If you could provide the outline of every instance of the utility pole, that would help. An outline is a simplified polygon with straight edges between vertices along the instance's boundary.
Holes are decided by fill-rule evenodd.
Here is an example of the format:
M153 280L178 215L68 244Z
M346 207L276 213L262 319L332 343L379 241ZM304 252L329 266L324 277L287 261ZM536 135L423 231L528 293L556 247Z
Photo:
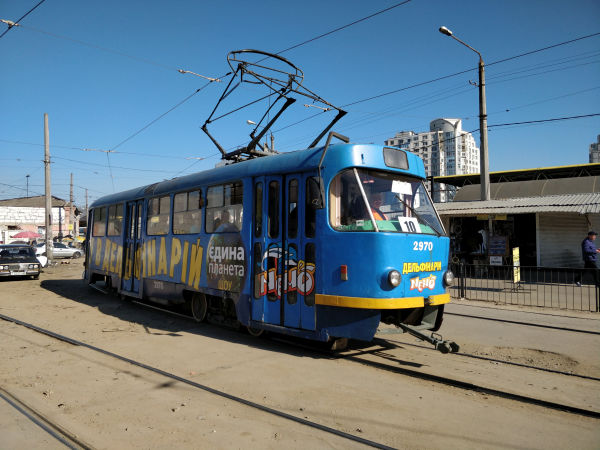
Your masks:
M45 241L46 254L48 259L48 264L52 259L52 203L51 190L50 167L49 135L48 120L48 114L44 113L44 143L45 150L44 154L45 174L45 226L46 230Z
M73 183L73 173L71 173L70 176L70 211L69 220L71 231L71 232L72 239L75 239L75 226L74 221L75 223L74 204Z
M480 167L481 175L481 200L490 200L489 156L488 149L487 120L485 84L485 66L481 54L479 54L480 57L478 66L479 78L479 93L480 125L480 135L481 157Z
M489 156L488 151L487 120L485 84L485 65L481 53L452 34L454 33L446 27L443 26L439 28L440 33L450 37L468 48L478 54L479 58L478 70L479 78L479 93L480 145L480 170L481 200L483 201L490 200Z

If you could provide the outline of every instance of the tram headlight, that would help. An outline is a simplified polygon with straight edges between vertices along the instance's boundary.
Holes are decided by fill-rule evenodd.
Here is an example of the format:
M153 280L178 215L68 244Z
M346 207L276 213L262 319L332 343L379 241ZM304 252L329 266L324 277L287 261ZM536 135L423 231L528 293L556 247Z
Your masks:
M445 286L452 286L454 282L455 277L452 271L449 270L445 272L443 276L443 279Z
M396 270L391 270L388 274L388 281L393 287L397 287L400 283L401 281L401 277L400 273Z

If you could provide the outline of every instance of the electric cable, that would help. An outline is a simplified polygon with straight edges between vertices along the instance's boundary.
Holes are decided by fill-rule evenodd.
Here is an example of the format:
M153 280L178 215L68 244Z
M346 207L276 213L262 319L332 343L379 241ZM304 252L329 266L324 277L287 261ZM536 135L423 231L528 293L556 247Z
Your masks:
M371 18L389 11L400 6L402 6L410 2L412 0L405 0L405 1L398 3L357 20L324 33L297 44L275 53L277 55L299 47L327 36L367 20ZM263 57L259 62L265 59L267 59Z
M433 79L390 91L380 94L355 101L341 106L343 108L357 104L362 103L393 94L439 81L460 75L477 69L477 67L467 69L451 74L439 77ZM490 63L486 63L484 67L487 67L523 57L540 52L586 39L598 36L600 32L591 34L548 46L499 60Z
M32 8L15 22L11 25L7 23L8 27L7 31L6 29L1 35L0 33L0 38L1 38L6 34L15 26L22 26L19 22L32 12L43 3L46 0L42 0Z
M174 106L165 112L131 135L110 149L109 152L111 152L115 150L122 145L133 138L164 117L171 112L185 103L212 83L214 81L209 81L203 86L195 91L179 102ZM227 74L219 78L223 78L229 74Z

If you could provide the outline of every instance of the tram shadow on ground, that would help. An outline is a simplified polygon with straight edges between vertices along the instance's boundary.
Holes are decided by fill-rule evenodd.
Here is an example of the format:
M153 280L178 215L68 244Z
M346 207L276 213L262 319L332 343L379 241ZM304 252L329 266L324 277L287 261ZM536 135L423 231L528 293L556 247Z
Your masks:
M330 351L327 344L304 339L300 339L270 333L266 334L267 339L254 337L245 332L245 328L236 329L206 322L197 324L192 317L188 318L149 308L126 299L122 300L114 294L104 294L89 287L83 280L75 279L47 279L40 282L41 288L82 305L92 308L96 308L102 313L143 327L146 333L156 335L164 335L174 337L183 337L183 333L201 336L247 346L262 350L288 354L292 356L320 359L335 359L340 357L351 359L357 354L371 353L375 355L389 349L400 347L394 344L355 341L351 341L347 352L341 353ZM414 365L412 363L395 359L398 365Z

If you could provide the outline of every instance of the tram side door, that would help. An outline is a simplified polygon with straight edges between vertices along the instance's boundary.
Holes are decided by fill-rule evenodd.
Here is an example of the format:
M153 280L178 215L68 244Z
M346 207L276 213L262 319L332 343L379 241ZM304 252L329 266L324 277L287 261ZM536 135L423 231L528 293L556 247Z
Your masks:
M284 224L283 235L283 241L285 249L285 256L281 261L281 284L283 307L283 326L311 330L316 330L315 292L316 288L316 207L314 201L319 198L320 194L314 177L309 174L286 174L285 181L284 206L282 213L282 220Z
M141 287L141 231L142 217L143 201L130 202L126 203L126 230L123 253L124 252L121 282L121 290L127 292L128 295L140 298L142 296Z
M259 177L254 180L253 193L254 210L253 219L253 241L252 256L253 266L252 271L253 281L252 308L252 320L278 325L282 325L281 296L281 286L278 282L278 277L282 247L281 213L282 203L282 186L283 176L271 176L269 177Z
M306 276L312 276L314 281L314 243L307 243L305 229L306 216L304 211L305 199L304 187L307 176L294 175L263 177L254 180L253 263L253 287L252 320L294 328L315 330L314 292ZM308 261L305 253L308 248Z

